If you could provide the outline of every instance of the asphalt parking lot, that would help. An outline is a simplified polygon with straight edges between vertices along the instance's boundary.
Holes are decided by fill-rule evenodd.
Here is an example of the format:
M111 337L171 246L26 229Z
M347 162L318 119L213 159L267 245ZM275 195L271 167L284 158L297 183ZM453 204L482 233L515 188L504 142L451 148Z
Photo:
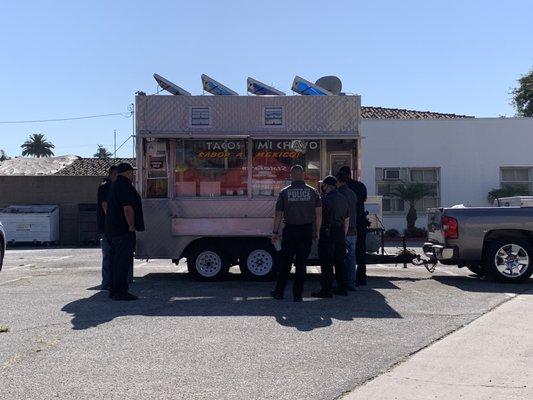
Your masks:
M484 281L454 267L439 267L433 276L421 267L370 266L368 285L347 297L323 300L306 297L303 303L293 303L290 299L280 302L267 297L272 284L245 281L236 272L225 282L197 283L186 274L184 265L174 266L168 261L137 261L132 292L141 296L137 302L113 302L99 290L99 249L15 249L7 251L4 268L0 273L0 322L9 332L0 333L0 388L4 399L89 399L112 398L205 399L334 399L384 371L427 345L472 321L515 295L533 287L533 281L520 285L498 284ZM307 295L319 286L314 267L305 287Z

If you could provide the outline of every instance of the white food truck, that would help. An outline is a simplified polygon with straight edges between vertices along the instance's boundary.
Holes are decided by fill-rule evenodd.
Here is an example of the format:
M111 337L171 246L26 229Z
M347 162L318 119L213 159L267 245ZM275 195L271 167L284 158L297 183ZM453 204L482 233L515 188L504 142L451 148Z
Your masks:
M276 267L276 251L270 240L275 203L279 191L288 184L290 166L297 164L304 166L306 182L315 188L322 177L336 173L341 166L348 165L357 173L360 169L360 95L273 96L205 95L146 95L142 93L136 96L136 127L138 175L137 185L142 195L146 230L138 234L136 257L140 259L171 259L175 262L186 257L189 272L197 279L214 280L223 277L233 265L239 265L242 273L252 279L270 279ZM316 257L315 253L310 256L310 265Z

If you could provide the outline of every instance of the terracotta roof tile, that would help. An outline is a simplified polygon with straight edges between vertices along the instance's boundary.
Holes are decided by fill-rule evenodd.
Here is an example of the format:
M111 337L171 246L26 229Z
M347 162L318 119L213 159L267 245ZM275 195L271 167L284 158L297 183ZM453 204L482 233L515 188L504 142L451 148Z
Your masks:
M89 158L80 158L71 164L57 172L53 175L72 176L107 176L108 170L112 165L117 165L124 162L128 162L135 167L135 158L113 158L109 159Z
M365 119L433 119L456 118L475 118L472 116L426 111L421 111L404 109L362 106L361 109L362 118Z

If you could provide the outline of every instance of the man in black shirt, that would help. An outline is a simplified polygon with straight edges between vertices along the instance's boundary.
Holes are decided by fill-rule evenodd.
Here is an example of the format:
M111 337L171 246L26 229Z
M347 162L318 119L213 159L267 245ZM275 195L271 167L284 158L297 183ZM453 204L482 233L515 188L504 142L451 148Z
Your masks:
M117 166L111 166L108 171L108 176L101 184L98 189L97 196L97 223L98 233L100 236L100 240L102 252L102 277L101 290L109 290L110 286L110 275L111 253L111 247L109 239L105 236L105 217L108 205L107 200L111 185L117 178Z
M348 187L354 191L357 197L357 227L356 250L356 258L357 266L356 281L357 285L366 285L367 280L366 269L366 242L367 220L364 203L367 201L367 187L361 182L350 178L347 184ZM339 171L345 173L349 176L351 176L351 169L347 166L342 166Z
M296 270L296 274L293 286L293 298L295 302L301 302L306 271L306 261L311 249L314 234L313 229L313 222L315 226L315 230L319 230L321 223L321 198L314 188L305 184L304 177L304 169L300 165L296 165L291 168L291 185L281 190L276 205L272 242L276 243L280 239L279 230L282 220L285 222L281 245L280 265L277 283L275 289L271 294L275 299L283 299L284 292L294 259Z
M322 199L322 223L319 237L318 250L321 268L321 290L312 294L313 297L326 298L332 297L333 273L333 267L335 267L335 275L337 282L336 294L343 296L347 296L347 283L345 263L346 248L345 235L349 225L349 209L348 200L336 188L337 180L332 176L328 176L322 181L321 190L323 194Z
M133 258L136 238L135 231L144 231L144 223L141 199L132 182L134 178L134 171L131 165L127 163L122 163L117 166L118 177L111 187L109 192L105 226L107 236L111 242L112 261L111 266L111 280L110 297L116 300L135 300L138 298L128 292L128 272L133 266Z

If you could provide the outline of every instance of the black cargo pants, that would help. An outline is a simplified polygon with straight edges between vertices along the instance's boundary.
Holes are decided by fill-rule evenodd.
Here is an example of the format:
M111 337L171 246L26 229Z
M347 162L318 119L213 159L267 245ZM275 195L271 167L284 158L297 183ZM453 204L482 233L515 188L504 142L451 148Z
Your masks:
M366 283L367 276L366 275L366 238L367 230L366 226L357 226L356 251L356 261L357 265L356 280L356 284L362 284ZM365 220L366 223L366 217Z
M130 269L132 269L136 238L136 234L132 232L110 238L111 248L110 282L111 280L110 293L114 295L127 293L129 288L129 281L128 277Z
M311 223L304 225L286 225L283 230L280 260L280 267L275 291L283 295L294 260L296 269L296 273L293 285L293 296L297 298L302 297L306 272L306 261L309 255L311 248L313 227Z
M343 227L322 227L318 245L318 252L321 268L321 280L322 292L331 293L333 284L334 277L333 268L335 268L335 276L339 290L343 291L347 290L347 277L345 261L346 252L345 233Z

